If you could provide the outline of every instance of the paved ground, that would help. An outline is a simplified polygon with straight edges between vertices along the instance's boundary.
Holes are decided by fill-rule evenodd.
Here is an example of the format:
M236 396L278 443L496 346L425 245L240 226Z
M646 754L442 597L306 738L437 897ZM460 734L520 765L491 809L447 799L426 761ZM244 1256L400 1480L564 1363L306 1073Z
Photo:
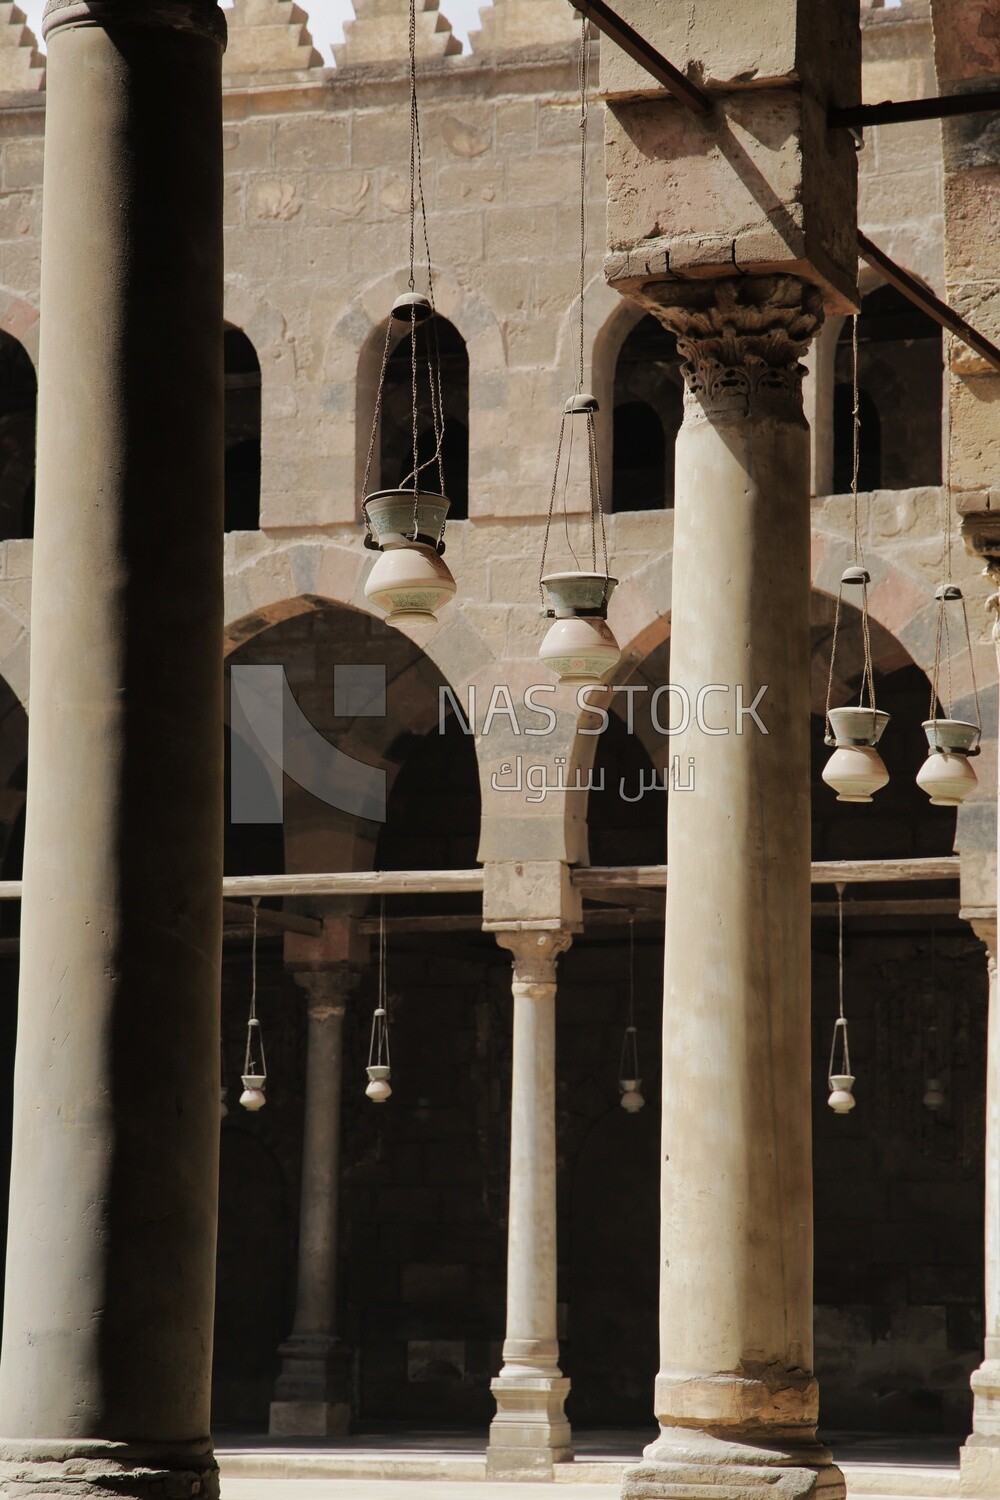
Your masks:
M485 1480L485 1435L451 1430L396 1430L354 1434L341 1440L286 1439L278 1443L264 1434L219 1433L216 1441L223 1483L223 1500L283 1500L294 1493L295 1500L465 1500L610 1500L615 1495L623 1465L636 1460L653 1432L587 1432L573 1434L577 1456L573 1465L559 1465L556 1490L548 1483L498 1483ZM832 1434L825 1437L847 1477L849 1497L894 1500L950 1500L958 1494L958 1445L955 1440L933 1437L900 1437L875 1434Z

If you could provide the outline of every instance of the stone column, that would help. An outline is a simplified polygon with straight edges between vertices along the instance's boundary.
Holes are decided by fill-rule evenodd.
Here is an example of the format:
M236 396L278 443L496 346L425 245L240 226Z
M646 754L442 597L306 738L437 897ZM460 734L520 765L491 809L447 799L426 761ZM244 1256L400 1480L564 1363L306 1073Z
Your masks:
M222 250L221 63L224 17L212 0L49 0L38 454L31 649L32 693L10 1215L0 1392L0 1489L4 1494L204 1497L219 1493L209 1428L217 1200L222 838Z
M307 1020L307 1062L296 1306L292 1334L279 1351L284 1359L270 1410L270 1434L336 1436L347 1433L350 1422L350 1354L336 1334L336 1291L339 1203L343 1024L347 999L361 977L359 967L341 964L323 971L297 973L295 979L305 992Z
M507 1278L507 1317L502 1369L491 1386L498 1408L490 1429L487 1457L489 1477L552 1478L554 1463L572 1459L570 1427L563 1410L570 1383L560 1372L557 1329L557 1252L555 1071L556 969L558 956L572 943L569 931L500 931L496 940L513 954L513 1029L511 1145Z
M971 925L987 946L989 981L989 1000L987 1048L985 1172L985 1233L984 1256L985 1304L985 1342L983 1362L970 1378L973 1394L973 1430L961 1451L961 1493L972 1496L995 1495L1000 1489L1000 994L998 988L996 921L974 920Z
M691 722L671 738L671 752L694 763L694 789L669 798L663 1058L660 1368L654 1394L661 1435L623 1480L623 1495L635 1500L665 1500L691 1489L733 1497L777 1491L786 1496L844 1496L844 1479L815 1439L818 1387L812 1372L812 1224L810 1098L809 432L802 413L800 360L822 317L819 291L790 275L647 288L654 311L678 336L686 383L684 422L677 441L671 679L690 694ZM747 711L763 687L757 708L764 731Z

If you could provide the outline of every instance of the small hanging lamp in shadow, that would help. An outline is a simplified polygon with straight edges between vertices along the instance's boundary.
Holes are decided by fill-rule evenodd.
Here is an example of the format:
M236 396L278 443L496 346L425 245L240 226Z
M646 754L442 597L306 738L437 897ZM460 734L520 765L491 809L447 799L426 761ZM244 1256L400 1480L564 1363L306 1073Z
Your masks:
M386 1102L391 1095L390 1076L390 1056L387 1005L385 916L385 899L383 895L380 901L378 979L377 1003L373 1014L367 1070L368 1084L365 1091L367 1097L372 1103L379 1104Z
M259 1111L266 1104L265 1089L267 1078L266 1061L260 1023L256 1011L257 987L257 950L259 897L255 896L253 900L253 918L251 964L251 995L244 1066L242 1077L243 1091L239 1101L242 1107L251 1112Z
M634 915L629 916L629 994L628 1023L624 1031L619 1072L620 1106L631 1115L644 1108L645 1100L641 1090L641 1080L639 1066L634 974Z
M847 1114L855 1107L856 1101L853 1092L855 1078L851 1070L848 1035L848 1024L845 1013L844 1002L843 882L836 885L838 900L838 1016L834 1024L828 1071L829 1096L827 1101L830 1108L837 1114Z

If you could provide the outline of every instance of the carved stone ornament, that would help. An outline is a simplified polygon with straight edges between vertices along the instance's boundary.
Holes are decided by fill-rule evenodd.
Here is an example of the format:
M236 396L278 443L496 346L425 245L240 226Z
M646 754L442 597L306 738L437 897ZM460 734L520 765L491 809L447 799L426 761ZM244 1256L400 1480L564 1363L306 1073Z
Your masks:
M687 391L703 408L751 403L758 395L792 409L789 414L801 412L801 387L805 367L799 362L824 319L821 290L795 277L775 275L682 283L668 282L647 283L640 299L667 329L676 334Z

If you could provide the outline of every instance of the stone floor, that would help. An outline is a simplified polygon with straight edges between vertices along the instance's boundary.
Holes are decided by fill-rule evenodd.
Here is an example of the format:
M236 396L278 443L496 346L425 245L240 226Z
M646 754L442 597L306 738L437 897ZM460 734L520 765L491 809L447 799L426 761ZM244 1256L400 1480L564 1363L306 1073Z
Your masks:
M222 1477L223 1500L278 1500L294 1486L296 1500L437 1500L551 1500L552 1485L541 1483L490 1483L485 1480L485 1435L451 1430L394 1429L357 1433L340 1440L286 1439L279 1443L259 1433L220 1433L215 1436ZM948 1500L959 1493L958 1442L951 1438L842 1433L825 1437L846 1475L849 1497L890 1497L894 1500ZM575 1433L576 1460L557 1469L560 1500L611 1500L624 1465L637 1459L653 1432L611 1431Z

